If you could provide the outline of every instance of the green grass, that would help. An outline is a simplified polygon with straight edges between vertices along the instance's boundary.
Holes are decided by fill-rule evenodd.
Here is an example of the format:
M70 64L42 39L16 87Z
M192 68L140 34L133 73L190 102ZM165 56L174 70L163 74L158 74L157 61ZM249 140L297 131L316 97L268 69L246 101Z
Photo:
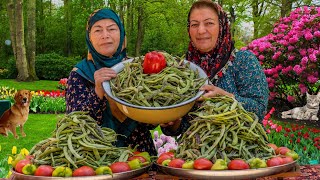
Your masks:
M43 80L36 81L30 82L19 82L13 79L0 79L0 86L4 86L17 89L18 90L25 89L33 91L40 90L58 90L57 86L59 81Z
M25 148L29 150L36 144L40 141L47 138L51 136L52 133L56 126L56 123L58 119L63 114L29 114L29 117L26 123L25 122L24 130L26 134L26 137L22 137L20 133L20 130L17 126L17 130L19 137L19 139L15 139L11 133L10 132L8 137L0 136L0 143L1 147L0 156L0 166L2 166L6 165L8 157L11 153L12 147L16 146L18 150L18 154L22 148ZM0 178L4 178L2 177L1 176L4 176L8 173L1 173L1 169L0 168Z

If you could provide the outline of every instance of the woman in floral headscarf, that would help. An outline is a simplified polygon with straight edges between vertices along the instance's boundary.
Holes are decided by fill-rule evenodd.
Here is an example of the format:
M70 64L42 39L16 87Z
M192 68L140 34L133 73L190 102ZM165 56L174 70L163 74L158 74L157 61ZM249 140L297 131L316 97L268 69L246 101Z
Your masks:
M266 112L268 100L268 87L265 75L255 55L248 51L237 51L231 38L230 29L227 16L226 14L219 5L209 0L199 0L192 5L188 15L188 29L190 41L186 56L188 60L198 65L207 73L212 85L206 85L201 88L206 92L203 97L212 97L218 95L226 95L234 98L240 102L247 111L253 112L262 120ZM188 127L188 122L181 123L181 120L178 120L161 126L168 128L163 128L164 132L169 135L176 135L180 133Z
M147 151L151 155L157 155L151 136L150 132L148 128L155 128L152 126L148 126L145 124L134 121L127 117L119 111L113 101L108 101L102 86L102 82L109 80L116 77L116 73L113 69L109 68L122 61L126 56L125 32L124 27L118 15L113 11L109 9L100 9L92 13L88 19L86 33L86 42L88 49L88 56L77 64L75 68L72 70L68 79L66 95L67 113L74 111L88 111L90 116L94 118L100 126L111 128L117 133L126 136L118 136L116 145L125 147L129 146L134 147L137 145L137 151Z

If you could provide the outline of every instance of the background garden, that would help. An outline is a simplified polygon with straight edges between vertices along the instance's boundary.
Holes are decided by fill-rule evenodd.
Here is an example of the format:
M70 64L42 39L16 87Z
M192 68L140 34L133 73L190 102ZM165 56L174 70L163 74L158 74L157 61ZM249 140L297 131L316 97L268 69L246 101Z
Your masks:
M178 1L166 0L162 1L132 0L93 1L66 0L59 4L55 1L37 0L31 0L30 3L35 5L33 13L29 4L22 4L23 21L26 39L26 55L24 60L18 59L12 46L19 47L18 42L8 40L17 38L9 24L10 3L18 3L22 0L8 0L0 2L0 8L1 31L0 44L0 99L9 99L13 104L13 96L17 90L24 89L31 90L33 94L29 118L25 125L25 130L27 137L15 140L11 134L7 137L0 136L0 178L6 176L9 168L7 162L13 146L20 150L24 148L28 149L41 140L49 137L55 126L57 119L65 113L65 104L64 91L67 77L74 65L86 55L86 47L84 37L87 16L95 9L107 6L116 10L122 18L125 25L128 39L128 56L135 56L142 55L151 50L163 50L177 56L182 56L185 52L188 42L188 36L186 30L186 23L187 11L193 1ZM300 155L299 164L306 164L319 163L320 133L319 123L304 121L293 122L293 120L279 119L277 115L282 111L306 104L306 93L313 94L319 93L320 85L319 79L320 53L320 12L319 3L308 0L281 1L239 0L218 1L229 14L233 30L233 38L238 49L246 49L252 51L257 57L264 68L270 91L268 113L262 122L268 133L270 142L293 149ZM160 153L176 147L174 139L162 135L160 130L156 128L154 139ZM27 74L18 64L24 61L29 65ZM29 23L34 21L36 25L34 30L30 29ZM252 23L253 28L250 32L246 25ZM14 6L13 10L17 14L19 9ZM34 32L34 39L27 34ZM36 42L34 48L30 42Z

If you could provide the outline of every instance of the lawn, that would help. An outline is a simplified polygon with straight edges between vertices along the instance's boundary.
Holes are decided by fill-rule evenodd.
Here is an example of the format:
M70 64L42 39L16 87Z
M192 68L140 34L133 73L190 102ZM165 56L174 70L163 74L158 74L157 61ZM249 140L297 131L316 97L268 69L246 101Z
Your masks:
M38 90L57 90L58 82L60 81L42 80L30 82L19 82L13 79L0 79L0 86L4 86L17 89L17 90L24 89L35 91Z
M0 136L0 143L1 147L0 156L0 167L6 166L6 161L11 153L12 146L16 146L19 152L17 153L19 153L22 148L25 148L29 150L38 142L51 136L51 131L52 133L55 128L58 118L63 115L53 114L29 114L29 117L26 123L25 122L24 130L26 134L26 138L21 136L19 128L17 128L18 136L19 134L19 139L15 139L11 133L10 133L8 137ZM3 175L7 175L5 174L1 174L1 168L0 170L0 177L1 179Z

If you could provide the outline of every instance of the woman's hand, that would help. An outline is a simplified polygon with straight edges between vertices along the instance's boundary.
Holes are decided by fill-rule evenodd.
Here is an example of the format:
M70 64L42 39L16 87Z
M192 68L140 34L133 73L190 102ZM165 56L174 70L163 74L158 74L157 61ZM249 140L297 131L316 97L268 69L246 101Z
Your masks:
M205 85L201 87L200 90L205 91L205 94L198 99L198 101L202 101L205 99L203 98L208 98L220 95L225 95L230 97L234 97L234 95L233 94L226 91L216 86L212 85Z
M182 118L180 118L174 121L169 122L164 124L160 124L161 127L165 127L170 129L170 131L176 131L179 127L181 123Z
M94 72L95 86L95 91L99 98L102 99L103 99L104 93L105 93L103 88L102 85L103 82L111 79L116 77L117 74L116 73L113 69L109 68L102 68Z

